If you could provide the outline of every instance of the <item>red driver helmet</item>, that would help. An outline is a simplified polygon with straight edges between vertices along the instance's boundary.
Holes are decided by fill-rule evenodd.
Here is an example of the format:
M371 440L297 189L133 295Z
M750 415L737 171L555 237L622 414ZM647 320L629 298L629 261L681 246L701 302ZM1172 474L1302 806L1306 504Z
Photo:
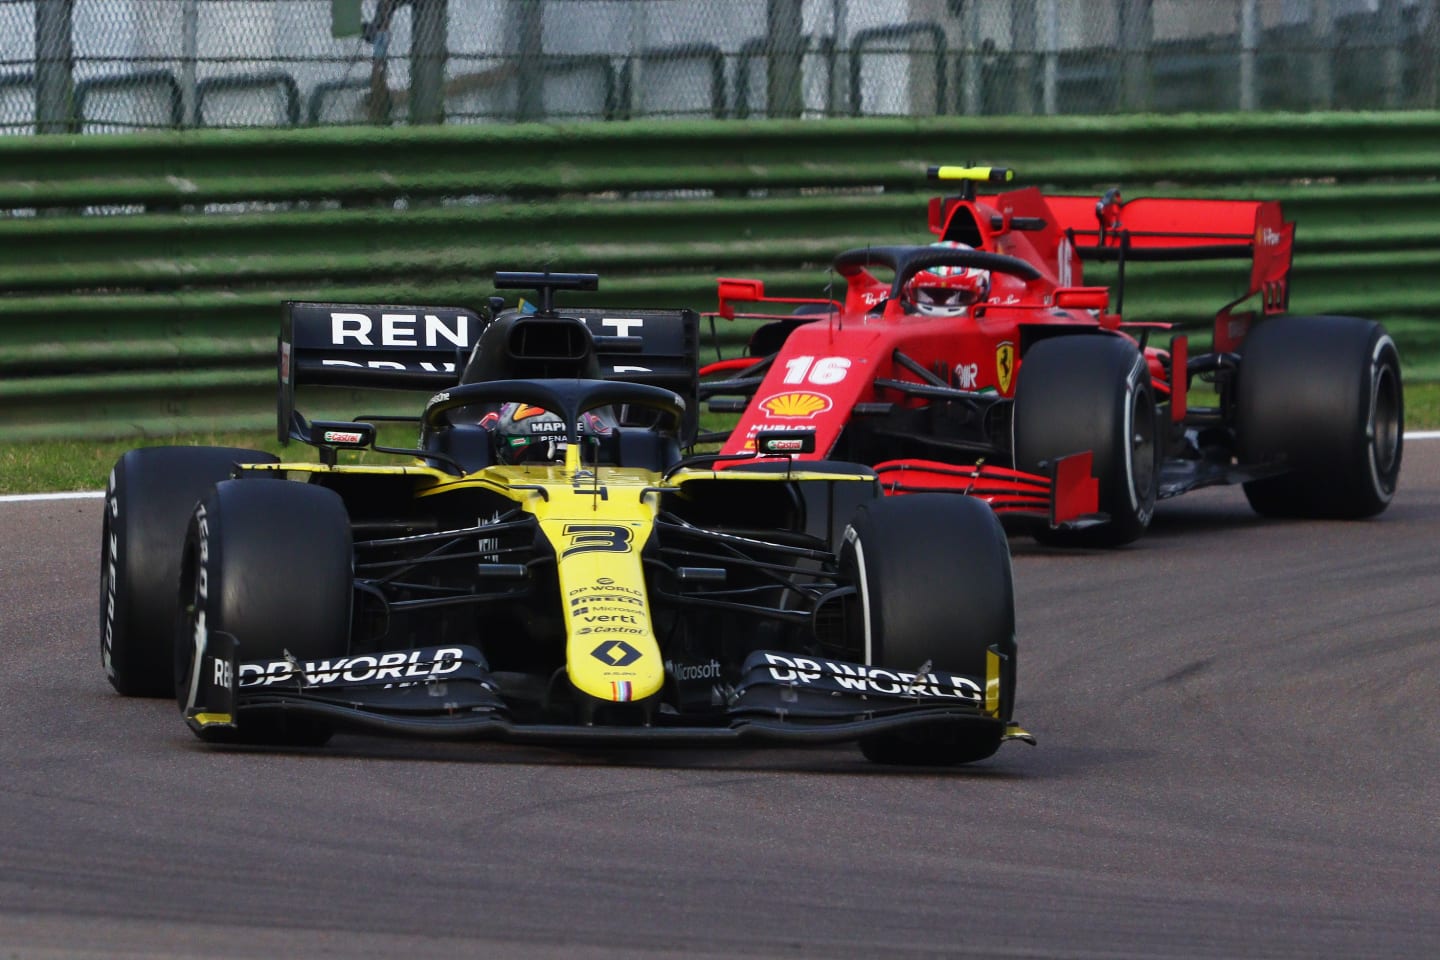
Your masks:
M905 284L902 298L921 314L932 316L955 316L965 314L972 305L988 298L991 280L989 271L972 267L943 265L918 272ZM947 240L933 245L962 250L974 249L965 244Z

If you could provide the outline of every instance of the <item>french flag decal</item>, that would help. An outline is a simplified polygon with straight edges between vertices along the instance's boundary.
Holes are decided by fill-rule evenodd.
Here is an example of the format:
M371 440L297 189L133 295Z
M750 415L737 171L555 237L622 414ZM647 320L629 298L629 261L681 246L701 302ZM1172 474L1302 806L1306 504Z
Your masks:
M627 681L612 681L612 699L616 702L626 702L632 699L632 692L631 682Z

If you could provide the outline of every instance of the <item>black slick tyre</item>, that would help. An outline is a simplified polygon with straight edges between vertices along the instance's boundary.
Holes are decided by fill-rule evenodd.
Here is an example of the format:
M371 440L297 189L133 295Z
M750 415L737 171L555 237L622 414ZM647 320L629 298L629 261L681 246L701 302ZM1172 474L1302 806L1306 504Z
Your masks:
M118 459L109 476L102 524L99 599L99 634L102 665L111 685L124 696L167 697L173 695L172 635L179 603L178 582L185 531L196 502L217 482L227 478L236 463L276 462L272 455L248 449L207 447L150 447L130 450Z
M1242 465L1282 464L1290 468L1284 473L1243 484L1250 505L1263 516L1356 519L1376 515L1388 507L1397 486L1403 451L1403 393L1398 351L1381 323L1344 316L1281 317L1261 321L1248 335L1243 345L1236 394L1237 452Z
M1113 547L1136 541L1149 526L1158 492L1159 458L1157 407L1146 359L1133 342L1121 336L1089 335L1058 336L1035 343L1022 358L1015 394L1013 425L1014 462L1017 469L1043 473L1042 464L1061 456L1092 451L1094 472L1099 484L1099 510L1109 516L1108 523L1072 530L1047 528L1036 533L1040 541L1064 546Z
M179 585L186 602L173 632L173 655L178 683L171 689L183 709L190 705L196 654L208 633L225 633L236 638L238 661L335 658L348 653L353 589L352 538L346 506L336 492L322 487L282 480L248 479L221 482L196 506L188 528ZM317 745L330 738L329 726L306 717L260 711L249 717L241 710L236 729L218 728L201 733L202 739L227 742Z
M851 643L866 664L910 673L931 669L985 679L992 647L1001 658L1000 716L994 724L953 725L872 736L861 740L862 752L871 761L896 764L950 765L984 759L996 751L1013 708L1015 657L1013 582L1007 538L992 510L982 501L955 494L918 494L882 498L861 506L852 519L841 548L840 567L857 583L858 615L852 618Z

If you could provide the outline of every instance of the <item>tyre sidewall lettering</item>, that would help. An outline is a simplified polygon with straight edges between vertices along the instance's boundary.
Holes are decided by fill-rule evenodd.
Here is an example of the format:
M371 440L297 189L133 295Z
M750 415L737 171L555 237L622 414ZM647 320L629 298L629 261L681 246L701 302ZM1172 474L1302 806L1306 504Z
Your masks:
M185 678L187 689L186 709L191 711L195 707L201 670L208 641L208 604L211 566L210 533L211 520L204 502L196 506L194 521L197 536L196 541L197 564L195 572L194 596L190 599L194 607L189 626L191 647L189 676Z
M105 598L105 606L103 612L101 654L103 667L107 676L113 680L116 676L113 660L118 591L117 584L119 544L119 496L116 470L112 469L107 486L107 491L103 537L104 558L102 564L102 592Z

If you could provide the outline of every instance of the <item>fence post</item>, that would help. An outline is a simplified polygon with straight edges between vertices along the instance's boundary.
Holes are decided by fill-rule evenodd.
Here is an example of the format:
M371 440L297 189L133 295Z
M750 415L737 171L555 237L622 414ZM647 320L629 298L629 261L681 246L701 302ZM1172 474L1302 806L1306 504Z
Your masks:
M769 55L767 67L767 116L774 118L801 116L803 103L801 65L805 44L803 36L802 5L801 0L768 0L766 20L769 42Z
M1312 92L1309 106L1316 110L1328 110L1332 106L1334 93L1333 70L1333 57L1336 41L1330 0L1311 0L1309 31L1314 52L1310 56L1309 88Z
M1246 112L1254 111L1258 107L1257 76L1256 64L1259 35L1259 16L1257 0L1242 0L1241 7L1239 73L1239 110Z
M1041 26L1043 55L1042 80L1042 111L1046 116L1059 113L1058 92L1059 54L1059 12L1057 8L1057 0L1042 0Z
M1033 80L1035 76L1035 54L1038 47L1036 18L1037 12L1035 0L1014 0L1011 6L1010 26L1012 63L1016 65L1015 75L1021 79L1015 86L1014 110L1019 114L1032 115L1036 113Z
M413 0L412 13L410 114L409 121L412 125L438 124L445 122L444 82L447 46L447 0Z
M1121 0L1119 10L1119 46L1122 58L1120 109L1130 112L1145 112L1151 107L1151 79L1149 52L1153 36L1153 11L1152 0Z
M976 4L966 3L960 7L961 37L962 43L960 89L960 113L969 116L980 115L983 110L983 52L980 41L981 33L980 13Z
M1381 108L1387 110L1399 109L1406 105L1408 97L1404 82L1404 58L1400 0L1381 0L1378 11L1382 45L1381 59L1382 95Z
M37 133L71 133L74 127L73 104L73 0L35 0L34 14L35 34L35 125Z
M179 83L181 102L181 126L191 128L198 125L199 116L197 92L198 32L199 15L198 10L198 0L187 0L181 13L181 36L182 56L179 70L180 76Z
M1417 98L1415 106L1424 109L1435 109L1440 103L1438 99L1436 57L1440 55L1440 0L1426 0L1419 9L1424 25L1419 46L1420 55L1417 65Z
M516 19L517 48L516 52L517 104L517 120L522 122L542 120L544 108L543 87L543 4L536 2L521 2L512 5Z

